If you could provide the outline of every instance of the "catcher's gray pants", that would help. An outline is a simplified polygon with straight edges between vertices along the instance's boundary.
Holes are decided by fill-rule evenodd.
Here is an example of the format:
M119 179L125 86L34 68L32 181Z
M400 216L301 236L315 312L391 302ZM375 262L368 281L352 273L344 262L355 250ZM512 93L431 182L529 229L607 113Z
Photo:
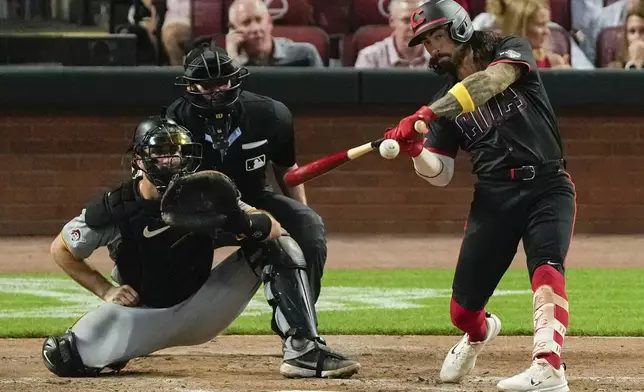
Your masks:
M226 328L240 315L259 288L262 280L252 270L240 249L219 264L212 270L209 278L197 293L183 302L168 309L127 307L106 302L84 315L71 329L77 337L77 347L84 366L101 368L113 363L147 355L159 350L174 346L184 346L202 344L212 339Z

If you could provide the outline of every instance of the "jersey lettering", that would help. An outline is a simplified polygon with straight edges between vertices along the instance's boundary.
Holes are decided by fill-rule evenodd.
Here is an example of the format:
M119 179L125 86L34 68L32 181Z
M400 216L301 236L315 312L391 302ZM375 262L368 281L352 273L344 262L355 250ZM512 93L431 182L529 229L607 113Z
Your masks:
M455 118L455 122L461 131L463 136L465 150L469 150L471 146L479 140L492 129L526 108L525 102L512 88L508 88L507 90L490 99L487 103L479 107L473 112L460 114Z

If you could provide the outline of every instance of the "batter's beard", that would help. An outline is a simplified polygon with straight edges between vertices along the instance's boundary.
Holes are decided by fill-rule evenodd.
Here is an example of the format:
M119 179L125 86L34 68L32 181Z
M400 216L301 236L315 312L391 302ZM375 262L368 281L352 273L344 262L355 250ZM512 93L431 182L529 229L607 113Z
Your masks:
M456 78L458 77L458 70L462 64L468 52L469 46L461 44L455 49L452 54L441 54L431 57L429 63L430 68L439 74L448 74Z

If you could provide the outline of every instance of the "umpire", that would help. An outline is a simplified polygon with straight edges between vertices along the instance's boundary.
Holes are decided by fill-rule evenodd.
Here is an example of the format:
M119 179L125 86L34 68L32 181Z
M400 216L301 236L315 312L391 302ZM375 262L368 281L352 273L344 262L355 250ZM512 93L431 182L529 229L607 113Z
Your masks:
M282 103L268 97L241 90L242 82L249 73L246 68L237 66L224 50L205 43L190 51L185 58L183 76L177 78L176 85L185 87L185 94L167 107L165 115L191 130L195 136L204 146L202 169L215 169L224 173L234 180L246 202L273 215L299 244L305 257L313 297L316 303L320 293L323 270L327 255L325 228L322 219L307 204L304 186L288 187L283 180L284 174L297 167L296 160L293 121L290 110ZM266 169L272 163L276 179L285 196L274 193L267 181Z

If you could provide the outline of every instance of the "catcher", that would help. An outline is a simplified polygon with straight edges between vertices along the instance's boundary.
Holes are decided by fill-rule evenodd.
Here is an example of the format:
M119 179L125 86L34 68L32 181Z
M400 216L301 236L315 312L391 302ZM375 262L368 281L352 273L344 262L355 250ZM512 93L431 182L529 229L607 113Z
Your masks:
M223 174L213 171L196 172L201 163L202 147L187 129L165 118L152 117L139 124L134 137L131 163L138 175L88 204L81 214L66 224L51 246L54 260L72 279L106 302L82 317L62 336L49 337L44 341L42 354L45 365L53 373L62 377L98 376L104 368L120 371L129 360L169 347L201 344L212 339L232 323L242 312L263 282L270 306L281 310L277 324L284 343L280 373L286 377L350 377L360 369L359 363L329 349L317 332L317 321L302 252L271 215L257 210L242 202L234 183ZM116 265L111 277L119 284L114 285L83 261L101 246L107 246ZM219 236L231 232L239 238L240 248L212 269L213 256Z

